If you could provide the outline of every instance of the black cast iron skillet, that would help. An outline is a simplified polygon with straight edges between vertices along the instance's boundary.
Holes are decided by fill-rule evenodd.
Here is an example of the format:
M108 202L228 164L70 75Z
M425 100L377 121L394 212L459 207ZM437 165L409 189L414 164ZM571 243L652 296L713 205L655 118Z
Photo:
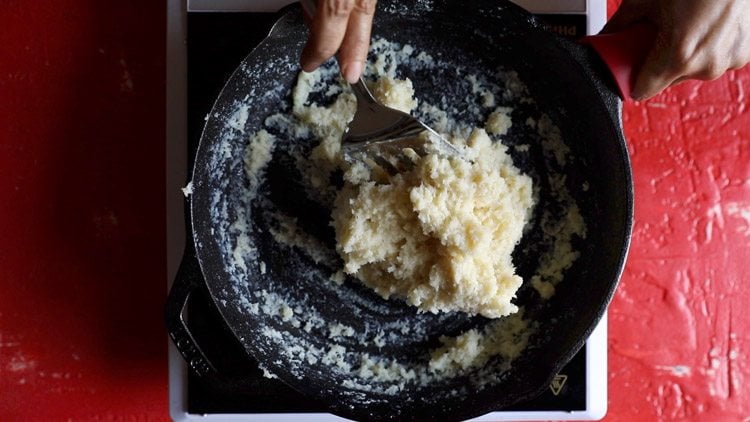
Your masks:
M509 149L517 166L532 176L539 191L539 201L529 229L514 254L514 263L526 281L538 270L540 257L550 247L540 227L542 210L548 210L560 220L565 218L548 180L551 173L565 174L565 187L578 204L588 229L585 239L576 237L572 244L581 253L550 300L545 301L525 282L514 302L525 308L525 316L539 326L522 354L509 367L501 360L491 360L482 371L472 371L458 378L421 387L408 386L396 396L347 388L341 375L319 362L300 362L284 354L267 334L269 329L305 342L305 347L330 348L333 342L359 353L367 352L407 361L417 359L438 343L437 337L484 326L488 320L459 314L424 315L396 300L385 301L350 278L342 287L325 281L334 269L315 262L298 249L278 246L271 233L275 223L264 210L269 205L297 219L297 224L333 254L333 231L328 225L330 210L308 197L287 147L277 147L257 198L247 196L243 158L248 136L263 127L267 116L289 109L289 94L298 74L297 60L307 35L299 7L287 8L265 41L246 57L226 84L206 122L192 174L193 193L189 200L192 230L183 262L169 296L166 308L167 330L194 372L210 376L214 370L193 339L182 318L184 303L195 289L207 290L227 326L249 354L288 385L327 404L332 413L355 419L463 419L487 413L536 396L581 347L607 307L620 277L628 248L632 224L633 196L629 160L620 120L621 103L617 89L604 64L592 50L553 35L525 11L503 0L401 2L397 0L380 0L374 26L374 35L410 45L441 60L440 71L402 70L413 80L419 100L437 102L443 96L461 101L468 88L463 76L473 72L492 76L499 69L516 71L535 103L515 105L514 123L546 114L559 129L570 154L563 166L541 148L538 132L523 124L514 124L504 143L530 145L528 151ZM330 338L321 332L308 333L281 320L279 316L250 312L260 291L273 292L292 303L314 308L327 323L344 323L359 332L394 334L382 350L372 343ZM257 261L233 257L234 247L247 239L257 251ZM493 373L501 382L482 387L477 382L482 373ZM457 107L451 113L456 119L477 119ZM399 322L416 329L401 335L393 328ZM316 142L310 138L296 147L304 153Z

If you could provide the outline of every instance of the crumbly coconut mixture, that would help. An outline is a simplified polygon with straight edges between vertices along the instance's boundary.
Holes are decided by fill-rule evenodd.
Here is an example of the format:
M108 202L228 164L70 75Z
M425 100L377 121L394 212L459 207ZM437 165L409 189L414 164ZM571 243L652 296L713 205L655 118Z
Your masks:
M213 149L217 182L222 183L229 179L220 169L235 159L236 139L244 139L247 188L235 204L217 192L212 194L210 214L214 220L217 239L229 253L222 258L236 282L231 288L238 303L220 303L269 322L254 339L239 339L274 353L278 359L267 362L263 372L273 378L275 369L282 368L292 376L303 379L311 367L335 375L347 389L346 393L366 406L369 393L403 396L405 390L428 386L470 373L466 383L439 394L462 395L503 381L503 370L521 355L540 324L527 318L522 308L507 317L498 318L451 335L437 336L428 328L443 320L447 326L458 317L446 313L427 317L395 318L354 326L372 316L391 313L386 301L371 300L352 289L354 278L345 275L334 250L300 226L296 218L277 208L264 187L266 166L282 152L293 158L308 198L333 210L341 188L332 181L341 165L340 137L354 110L354 98L344 83L336 83L338 69L331 64L311 74L301 74L289 95L291 107L269 117L251 134L245 134L250 98L274 98L289 89L281 84L269 92L251 93L225 116L226 140ZM473 139L466 148L493 152L474 161L477 166L484 160L509 160L508 155L523 154L530 146L516 143L509 151L500 143L510 127L521 125L532 129L540 141L543 154L561 169L542 176L557 206L566 210L564 218L547 209L534 210L536 223L545 234L537 246L540 263L531 280L542 298L550 296L578 254L571 241L585 236L585 225L565 183L564 171L568 153L557 129L542 113L517 122L509 105L533 103L517 74L500 69L492 75L474 75L409 46L378 39L372 45L373 59L366 74L379 80L372 88L386 102L413 113L452 140ZM300 284L319 287L330 295L329 303L350 304L353 320L341 321L317 308L308 296L287 286L254 288L253 277L275 278L274 257L262 253L255 234L269 232L280 254L304 254L327 271L296 266L285 271L294 271ZM408 81L399 77L399 67L434 72L449 70L464 78L472 97L461 103L446 97L431 101L397 94L411 88ZM506 181L506 189L527 205L515 209L524 221L528 208L538 193L517 174L512 175L523 189ZM465 168L466 164L444 164L438 156L421 166L435 170L438 179ZM414 342L421 344L416 357L405 359L395 357L388 350L401 350ZM452 223L438 214L423 218L432 231ZM270 67L293 68L297 58L290 58L245 72L263 72ZM475 130L478 122L468 125L454 118L459 115L482 116L485 131ZM427 188L414 196L417 203L429 204ZM480 303L475 302L467 312L483 313ZM317 146L309 150L298 147L312 139ZM469 233L445 239L473 238ZM512 249L517 240L508 239L505 246ZM477 245L486 240L482 235L475 235ZM437 184L427 187L439 193Z
M452 157L431 153L423 157L415 156L415 169L395 175L382 184L370 179L361 180L362 169L358 169L355 176L348 174L347 183L338 195L333 215L338 250L345 262L344 271L353 275L386 299L393 297L404 298L411 304L429 312L458 311L495 318L515 312L518 308L510 302L523 281L515 272L511 255L521 238L533 204L531 179L516 168L502 143L493 143L485 130L476 128L466 140L453 138L452 142L460 148L461 155ZM380 100L387 104L390 97L412 97L401 93L393 95L387 90Z

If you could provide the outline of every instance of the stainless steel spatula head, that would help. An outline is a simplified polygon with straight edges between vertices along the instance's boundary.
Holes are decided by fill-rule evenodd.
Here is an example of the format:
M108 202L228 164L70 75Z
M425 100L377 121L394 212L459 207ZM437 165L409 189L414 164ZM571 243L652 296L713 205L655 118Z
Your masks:
M455 156L460 154L458 149L433 130L409 114L391 108L379 103L372 95L361 78L357 83L351 85L357 100L357 108L354 116L342 138L342 148L344 159L351 163L362 161L369 164L375 163L391 174L413 167L415 155L422 156L431 150L444 155Z

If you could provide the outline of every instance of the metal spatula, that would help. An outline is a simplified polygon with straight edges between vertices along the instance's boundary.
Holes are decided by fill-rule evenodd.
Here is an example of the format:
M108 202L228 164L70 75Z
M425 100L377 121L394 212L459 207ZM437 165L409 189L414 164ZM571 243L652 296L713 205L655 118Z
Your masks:
M379 103L371 94L362 78L356 83L351 85L357 100L357 108L354 116L342 138L342 151L345 160L349 162L362 161L370 165L378 165L392 175L413 167L415 155L419 156L424 155L431 149L426 146L431 143L432 151L445 155L458 156L460 152L439 134L412 116ZM311 0L301 0L301 5L311 19L315 13L315 2Z
M357 160L372 161L391 174L410 168L413 164L414 154L423 155L430 151L446 155L459 155L459 150L432 129L409 114L380 104L370 93L362 78L357 83L351 85L357 99L357 108L354 116L342 138L342 149L345 160L352 162ZM426 144L431 144L432 148L428 148Z

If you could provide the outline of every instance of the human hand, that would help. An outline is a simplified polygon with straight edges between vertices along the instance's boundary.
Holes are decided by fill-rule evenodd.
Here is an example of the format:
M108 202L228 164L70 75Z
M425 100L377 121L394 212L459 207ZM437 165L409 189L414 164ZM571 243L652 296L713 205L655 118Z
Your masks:
M310 36L306 45L303 50L300 61L303 69L308 72L317 68L326 60L338 52L338 62L343 76L349 83L355 83L362 74L369 47L372 22L375 9L376 0L317 0L317 6L315 12L310 21Z
M637 76L632 93L633 98L639 100L650 98L666 88L688 79L712 80L718 78L728 70L740 68L750 62L750 0L625 0L602 32L607 33L620 31L638 22L650 22L656 26L657 32L654 44Z

